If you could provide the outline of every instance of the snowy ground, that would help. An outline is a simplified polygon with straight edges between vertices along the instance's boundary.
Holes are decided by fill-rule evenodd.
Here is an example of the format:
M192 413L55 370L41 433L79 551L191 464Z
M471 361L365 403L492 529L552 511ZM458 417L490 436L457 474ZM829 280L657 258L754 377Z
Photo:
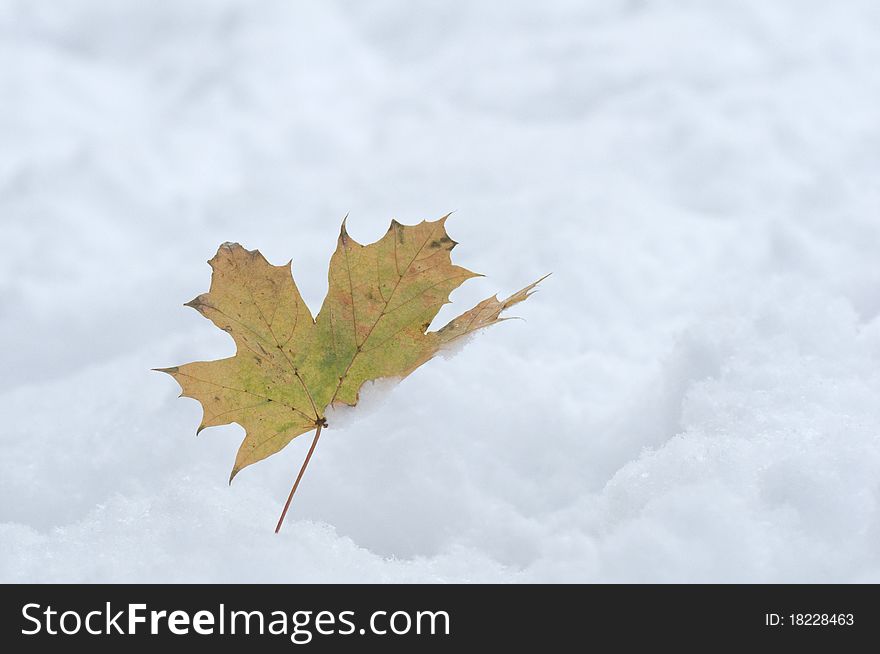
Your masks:
M875 2L640 2L429 2L75 1L0 0L0 344L0 581L880 581L880 6ZM225 484L241 431L235 424L193 435L201 410L153 367L230 355L231 339L182 304L208 288L208 259L226 239L261 249L274 264L293 258L295 278L313 310L320 305L340 219L348 211L351 235L364 242L380 237L392 216L409 223L449 212L458 262L488 275L457 291L437 322L493 293L511 291L551 270L543 290L515 312L528 320L494 327L452 358L435 360L389 392L374 392L343 428L327 430L280 537L271 529L309 442L305 438Z

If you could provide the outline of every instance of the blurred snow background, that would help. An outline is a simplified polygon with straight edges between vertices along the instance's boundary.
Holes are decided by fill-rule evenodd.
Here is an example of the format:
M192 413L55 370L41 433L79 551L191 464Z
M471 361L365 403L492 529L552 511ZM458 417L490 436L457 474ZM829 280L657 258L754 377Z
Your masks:
M868 1L381 2L0 0L0 426L0 581L880 581L880 4ZM528 320L495 327L450 359L437 359L385 395L374 391L354 421L326 432L280 537L271 530L310 440L304 438L225 485L241 432L235 424L194 435L201 412L168 378L148 368L230 355L231 339L182 304L209 287L208 259L226 239L261 249L274 264L293 258L296 280L314 311L326 291L326 268L343 214L362 243L379 238L392 216L409 223L450 212L457 262L489 275L458 290L438 323L496 291L507 293L552 269L542 291L515 312Z

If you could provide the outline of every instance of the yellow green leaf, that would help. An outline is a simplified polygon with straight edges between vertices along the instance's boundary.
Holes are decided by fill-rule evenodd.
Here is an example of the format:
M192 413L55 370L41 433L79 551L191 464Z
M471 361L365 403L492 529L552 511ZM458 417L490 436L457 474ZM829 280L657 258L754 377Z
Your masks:
M327 426L325 412L333 404L357 405L359 391L366 382L379 378L403 378L455 340L502 320L501 311L529 297L537 281L504 300L488 298L435 332L427 329L454 289L477 274L452 263L450 253L456 243L447 235L444 218L407 227L394 220L383 238L364 246L349 237L344 221L329 268L329 289L317 318L313 319L293 280L290 264L274 267L257 251L250 251L235 243L224 243L209 263L213 270L210 291L187 303L233 337L237 351L233 357L160 369L174 377L183 389L181 395L199 400L205 413L198 429L237 422L246 430L229 480L243 468L279 451L298 435Z

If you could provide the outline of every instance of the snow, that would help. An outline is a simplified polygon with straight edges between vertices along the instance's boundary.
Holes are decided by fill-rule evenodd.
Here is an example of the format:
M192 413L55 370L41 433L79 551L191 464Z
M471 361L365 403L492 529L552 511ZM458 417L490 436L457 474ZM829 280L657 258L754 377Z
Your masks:
M133 2L0 0L0 305L0 581L229 581L537 582L880 581L880 239L879 6L871 2L493 2ZM231 355L231 339L181 304L209 288L209 259L227 239L260 249L274 265L289 261L307 303L316 311L326 289L326 268L344 214L352 237L365 243L381 236L392 216L408 224L449 212L456 262L487 275L457 290L436 325L497 292L502 297L552 270L539 293L512 311L526 320L506 322L477 337L454 357L438 358L394 387L368 390L366 408L325 431L280 536L271 531L310 440L306 437L226 483L242 429L233 424L194 435L201 409L152 368Z

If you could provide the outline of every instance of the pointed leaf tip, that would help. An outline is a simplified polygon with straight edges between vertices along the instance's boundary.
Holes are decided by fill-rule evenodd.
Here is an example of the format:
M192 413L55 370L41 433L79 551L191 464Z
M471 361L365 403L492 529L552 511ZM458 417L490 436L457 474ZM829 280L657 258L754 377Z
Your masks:
M452 215L453 211L451 211L446 214L440 217L436 222L440 224L441 226L445 226L445 224L449 217Z

